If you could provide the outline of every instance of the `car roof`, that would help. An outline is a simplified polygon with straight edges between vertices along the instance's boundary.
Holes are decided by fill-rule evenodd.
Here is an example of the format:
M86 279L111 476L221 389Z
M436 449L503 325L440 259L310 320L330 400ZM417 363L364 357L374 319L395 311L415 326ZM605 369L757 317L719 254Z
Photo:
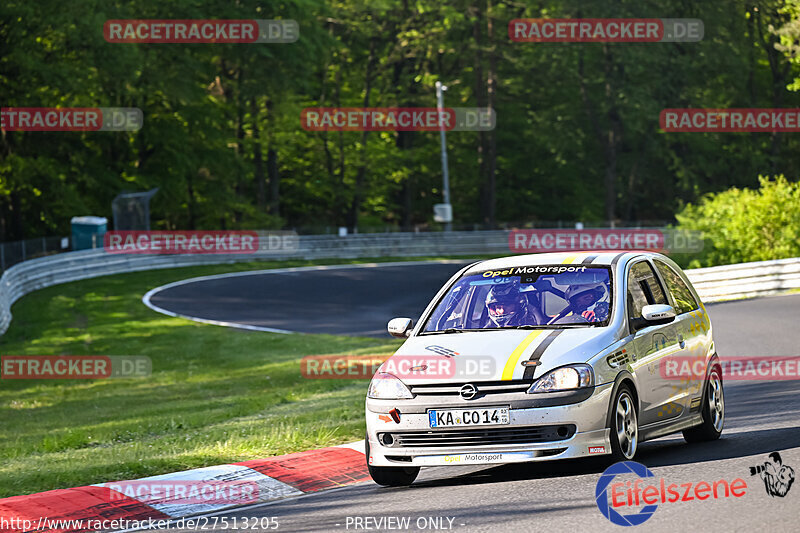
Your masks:
M473 264L465 274L469 274L482 271L534 265L573 264L604 266L611 266L621 262L626 262L633 258L642 256L663 258L662 255L654 252L634 250L628 251L605 251L591 250L589 251L577 251L544 253L517 255L486 260Z

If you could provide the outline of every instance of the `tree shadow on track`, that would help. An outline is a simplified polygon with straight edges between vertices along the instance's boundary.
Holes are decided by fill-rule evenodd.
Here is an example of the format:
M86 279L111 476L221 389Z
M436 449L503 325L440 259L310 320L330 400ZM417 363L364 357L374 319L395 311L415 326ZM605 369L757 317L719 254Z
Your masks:
M758 455L765 455L771 452L797 447L800 442L800 426L790 428L766 429L735 433L728 435L723 434L720 440L706 443L688 444L681 438L664 441L649 441L641 445L635 460L649 467L655 467L706 462ZM608 457L602 457L535 463L523 463L504 465L446 478L415 482L412 487L458 486L565 477L602 473L612 462Z
M651 467L699 463L767 454L800 446L800 430L799 426L772 428L763 427L764 423L774 424L797 423L800 411L789 404L797 394L797 381L776 382L740 382L726 390L726 429L719 440L705 443L687 444L679 433L641 444L635 460ZM612 462L608 456L558 461L509 464L445 478L417 482L411 487L450 486L492 483L532 479L542 479L602 473ZM763 426L751 429L755 425Z

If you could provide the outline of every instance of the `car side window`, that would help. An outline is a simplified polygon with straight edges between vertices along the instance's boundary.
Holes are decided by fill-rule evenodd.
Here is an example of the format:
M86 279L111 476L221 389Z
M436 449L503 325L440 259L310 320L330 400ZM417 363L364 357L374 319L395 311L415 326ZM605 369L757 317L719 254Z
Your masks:
M660 304L668 304L666 297L650 265L645 261L634 264L628 275L628 314L629 318L637 318L642 316L642 309L645 305Z
M676 314L681 314L698 309L699 305L688 287L679 274L663 262L655 261L656 266L665 282L670 293L674 301Z

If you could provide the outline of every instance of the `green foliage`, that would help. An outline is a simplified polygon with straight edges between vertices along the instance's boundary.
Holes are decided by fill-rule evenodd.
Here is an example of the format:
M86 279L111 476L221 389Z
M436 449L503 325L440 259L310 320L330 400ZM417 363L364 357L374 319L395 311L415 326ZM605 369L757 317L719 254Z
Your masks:
M759 177L760 188L756 190L733 188L720 193L707 195L697 205L689 204L676 216L682 229L703 231L706 244L701 255L690 263L690 267L705 266L795 257L800 256L800 183L789 181L781 175L772 180L766 177Z
M80 281L36 291L14 304L14 320L8 332L0 338L0 354L143 355L151 358L153 374L146 378L95 380L0 380L0 458L0 498L118 479L129 479L304 450L358 440L364 433L363 407L366 380L306 379L301 376L301 357L319 354L392 354L400 341L326 335L286 335L244 331L168 317L151 311L141 303L141 294L155 286L186 278L223 272L310 265L310 261L260 262L151 271ZM327 263L354 263L354 259Z
M445 105L464 107L487 105L489 72L497 82L492 104L498 117L495 133L452 132L447 135L455 226L484 222L489 198L490 139L496 148L496 222L542 222L564 220L669 222L681 205L730 187L753 187L759 174L800 176L800 137L790 134L664 133L659 130L659 111L676 107L800 107L800 94L788 90L796 70L798 0L760 0L744 5L735 0L712 2L632 0L594 4L573 0L515 3L480 0L334 0L238 1L74 0L66 10L62 1L0 1L0 106L129 106L143 109L144 125L140 131L67 133L7 132L0 136L0 241L67 233L70 216L87 214L111 216L110 202L119 192L161 188L150 206L154 228L176 229L295 228L318 230L341 225L409 228L432 223L432 206L442 200L438 132L310 132L300 128L300 111L307 107L387 106L434 107L436 80L447 84ZM673 18L699 18L705 22L705 39L696 43L516 43L507 38L507 23L514 18L562 17L648 17L657 12ZM301 39L291 44L114 44L104 41L101 28L107 19L188 19L207 17L234 19L296 19Z

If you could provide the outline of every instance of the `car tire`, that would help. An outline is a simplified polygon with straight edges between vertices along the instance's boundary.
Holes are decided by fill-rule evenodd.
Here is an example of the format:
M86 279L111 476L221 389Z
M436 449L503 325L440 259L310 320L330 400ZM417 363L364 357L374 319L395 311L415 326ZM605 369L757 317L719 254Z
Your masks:
M709 441L719 439L724 426L724 395L722 377L719 367L715 365L709 373L705 386L701 409L703 421L700 425L682 431L684 439L689 443Z
M611 445L611 458L615 461L626 461L633 460L637 451L639 441L637 409L633 393L627 385L621 385L618 390L611 408L611 433L610 437Z
M365 436L365 455L369 474L375 483L384 486L398 487L411 485L418 475L421 467L380 467L369 465L370 450L369 439Z

